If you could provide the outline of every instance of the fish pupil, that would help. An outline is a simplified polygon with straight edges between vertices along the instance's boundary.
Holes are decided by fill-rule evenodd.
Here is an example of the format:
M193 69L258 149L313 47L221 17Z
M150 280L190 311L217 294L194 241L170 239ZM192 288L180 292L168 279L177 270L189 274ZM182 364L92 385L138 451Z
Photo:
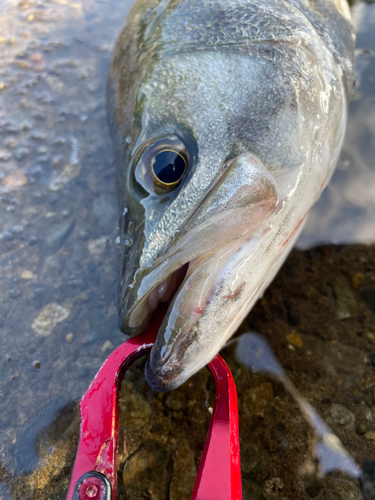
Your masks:
M156 154L154 162L152 167L155 175L159 181L165 184L173 184L179 182L183 176L185 172L186 168L186 163L184 158L178 153L174 151L170 150L165 150Z

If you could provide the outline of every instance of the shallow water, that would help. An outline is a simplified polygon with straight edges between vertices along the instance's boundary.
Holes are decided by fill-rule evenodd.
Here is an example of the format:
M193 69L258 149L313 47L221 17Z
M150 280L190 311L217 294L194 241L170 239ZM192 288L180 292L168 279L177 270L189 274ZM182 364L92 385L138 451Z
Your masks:
M69 405L81 396L108 353L125 338L117 327L116 288L117 273L115 245L117 218L114 169L105 113L105 95L106 75L116 37L133 2L112 0L3 1L0 6L0 269L0 336L1 340L0 389L0 459L2 466L0 498L11 498L6 486L10 477L28 473L40 465L40 455L51 453L55 441L47 436L42 444L36 442L42 430L50 427L56 414L65 407L69 421ZM329 186L313 210L299 243L301 247L313 246L322 241L341 243L375 241L375 58L371 55L375 50L375 6L361 3L354 6L355 21L358 28L357 59L359 82L350 106L347 134L339 165Z

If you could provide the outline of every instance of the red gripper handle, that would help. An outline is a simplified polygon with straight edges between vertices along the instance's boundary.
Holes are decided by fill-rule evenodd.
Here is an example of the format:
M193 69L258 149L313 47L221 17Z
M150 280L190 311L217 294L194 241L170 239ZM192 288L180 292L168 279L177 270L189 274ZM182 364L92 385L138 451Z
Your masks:
M119 390L124 373L135 359L151 350L161 323L165 313L165 309L159 309L145 332L129 340L117 348L107 359L101 367L80 403L80 436L78 449L66 500L115 500L117 488L117 457L119 434ZM237 396L233 377L225 361L218 355L207 365L215 380L216 390L215 401L207 437L193 493L192 500L242 500L239 442Z

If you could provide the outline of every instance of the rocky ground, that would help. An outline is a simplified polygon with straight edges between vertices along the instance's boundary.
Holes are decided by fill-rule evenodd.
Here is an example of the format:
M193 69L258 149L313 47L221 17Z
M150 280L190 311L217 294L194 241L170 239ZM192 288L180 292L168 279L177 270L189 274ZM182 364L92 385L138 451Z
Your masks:
M254 375L235 360L235 341L222 351L236 381L239 399L241 462L244 500L306 500L313 498L320 500L356 500L373 498L372 482L375 478L375 246L328 246L305 252L294 250L273 283L242 325L239 334L249 329L263 334L289 377L302 394L326 421L358 464L363 466L367 474L361 491L357 481L337 471L322 479L316 472L312 451L315 435L293 400L280 383L264 375ZM209 423L214 394L214 384L208 370L204 369L179 389L169 394L152 393L143 377L144 360L140 359L128 372L122 385L121 402L121 430L126 442L126 452L121 445L119 465L120 498L131 500L152 499L188 500L191 494ZM28 498L35 500L64 498L77 444L79 424L76 403L61 408L53 422L38 431L35 446L42 465L32 473L14 477L3 468L1 477L15 499Z
M23 499L31 500L64 499L76 450L79 425L77 403L105 358L124 338L117 326L116 285L118 276L115 243L118 221L112 148L107 129L105 105L106 78L115 40L133 0L11 0L0 3L0 456L0 500ZM331 426L360 465L365 463L367 482L361 489L367 500L375 467L375 401L374 246L323 247L309 252L293 252L273 284L242 326L240 333L251 329L265 336L291 380ZM142 359L129 372L123 384L121 428L127 444L126 452L119 450L120 496L131 500L189 498L206 435L214 392L213 381L206 369L169 396L151 393L143 378ZM244 499L361 499L358 482L336 473L323 480L315 475L311 453L315 435L282 385L263 375L254 375L235 361L235 343L222 352L235 376L239 395L241 445ZM373 6L356 3L366 22L358 33L357 61L361 79L349 111L348 131L342 158L332 181L310 219L305 244L317 241L315 231L330 238L340 235L364 241L372 237L373 217L373 65L370 52L373 29Z

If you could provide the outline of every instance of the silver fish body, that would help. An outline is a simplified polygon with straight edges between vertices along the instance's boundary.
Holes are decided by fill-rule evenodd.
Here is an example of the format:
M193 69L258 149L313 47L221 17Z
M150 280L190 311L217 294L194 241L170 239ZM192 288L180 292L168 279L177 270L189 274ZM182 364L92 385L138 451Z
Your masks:
M144 328L159 302L167 300L170 304L146 368L148 382L157 390L170 390L178 386L210 360L234 332L275 275L295 242L307 214L331 176L343 142L347 113L347 102L354 79L353 58L354 35L346 0L137 0L119 39L110 71L107 96L109 123L114 143L120 198L120 325L125 333L135 334ZM154 147L165 153L178 147L186 168L181 181L164 191L152 182L155 162Z

